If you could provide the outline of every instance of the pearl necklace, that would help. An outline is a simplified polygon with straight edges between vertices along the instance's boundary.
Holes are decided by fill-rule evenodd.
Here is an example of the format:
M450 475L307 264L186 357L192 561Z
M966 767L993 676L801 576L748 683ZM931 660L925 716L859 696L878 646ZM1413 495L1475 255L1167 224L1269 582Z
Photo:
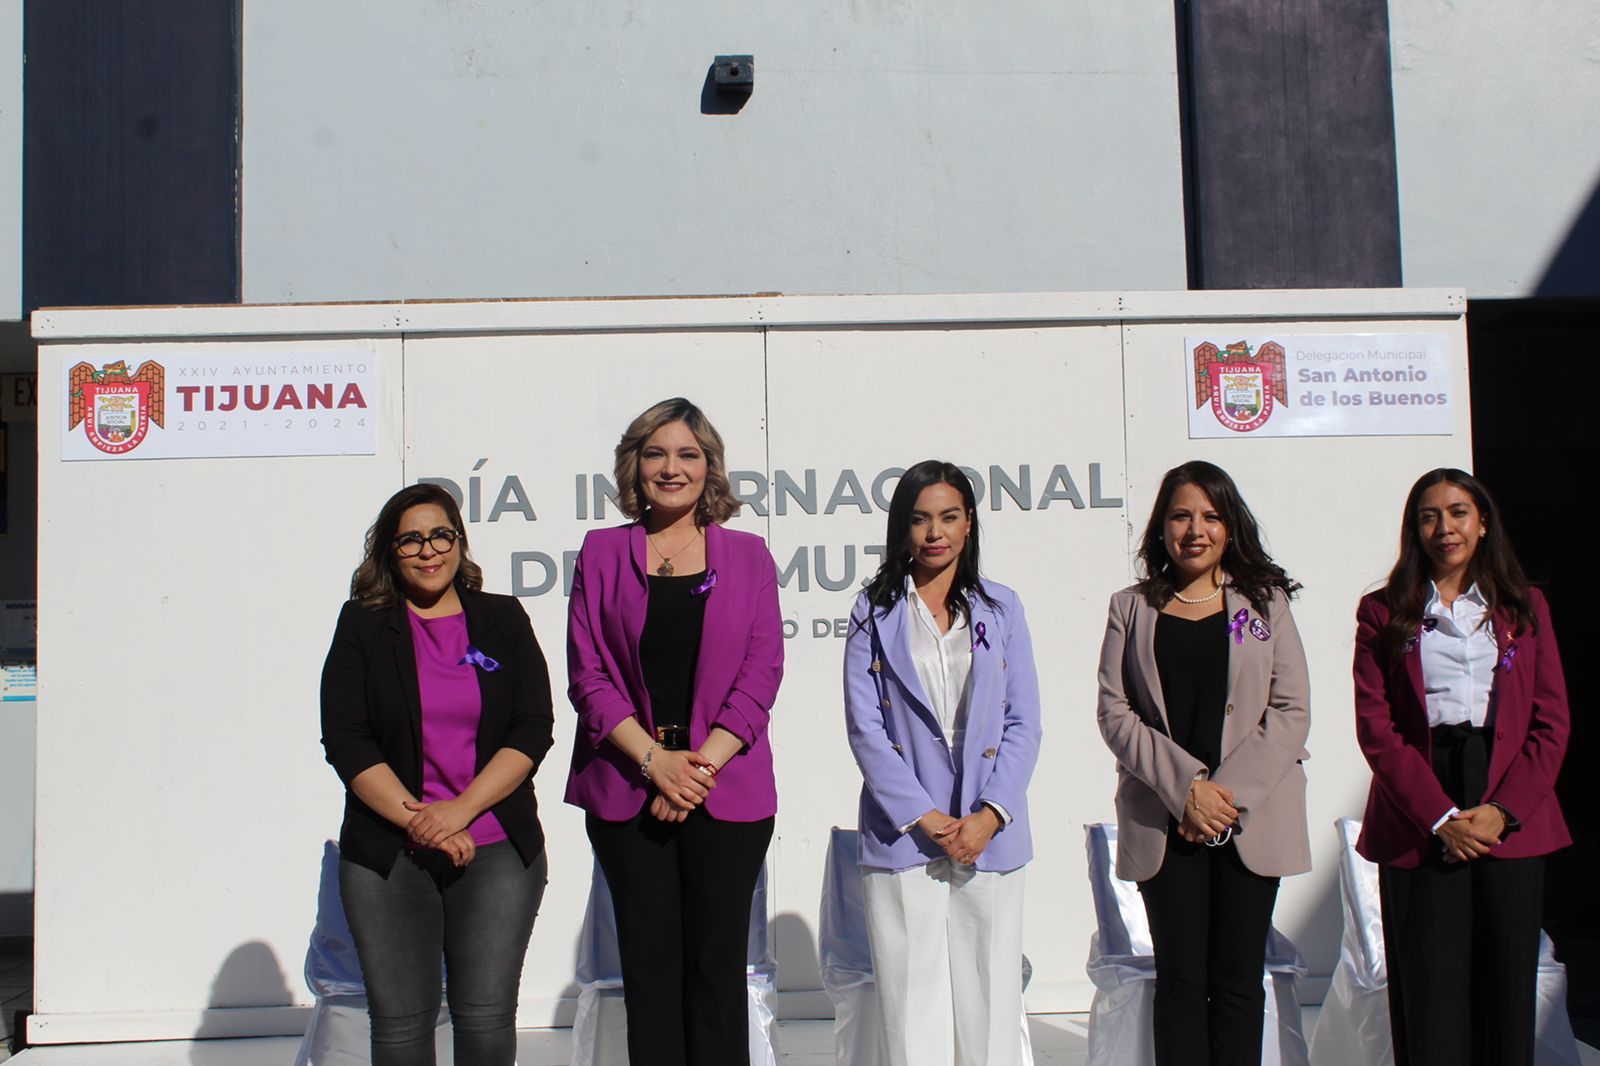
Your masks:
M1214 588L1213 592L1205 596L1197 598L1189 598L1176 591L1172 594L1180 602L1189 605L1200 605L1211 601L1217 598L1223 592L1223 586L1219 585Z

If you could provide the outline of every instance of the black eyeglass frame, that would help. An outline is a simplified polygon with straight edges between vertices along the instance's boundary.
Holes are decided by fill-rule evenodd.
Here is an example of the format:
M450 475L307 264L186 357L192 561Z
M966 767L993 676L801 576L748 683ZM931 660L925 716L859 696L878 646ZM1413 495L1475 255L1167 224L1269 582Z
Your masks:
M448 554L454 549L456 542L464 536L463 530L440 528L432 531L425 537L419 532L411 532L399 535L393 538L391 546L396 555L401 558L414 558L422 555L422 544L427 543L437 555ZM445 544L441 547L438 542L442 539Z

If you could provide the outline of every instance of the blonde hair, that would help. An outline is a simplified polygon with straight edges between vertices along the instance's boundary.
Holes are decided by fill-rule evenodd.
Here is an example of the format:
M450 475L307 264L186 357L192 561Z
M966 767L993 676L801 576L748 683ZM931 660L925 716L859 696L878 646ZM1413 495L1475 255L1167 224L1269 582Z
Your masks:
M726 471L725 446L720 434L697 406L685 398L677 397L656 403L633 419L616 446L614 474L620 508L629 518L640 519L648 508L639 484L639 461L644 445L661 426L682 421L696 438L706 457L707 467L703 490L696 504L696 520L699 525L720 524L737 514L742 505L734 495Z

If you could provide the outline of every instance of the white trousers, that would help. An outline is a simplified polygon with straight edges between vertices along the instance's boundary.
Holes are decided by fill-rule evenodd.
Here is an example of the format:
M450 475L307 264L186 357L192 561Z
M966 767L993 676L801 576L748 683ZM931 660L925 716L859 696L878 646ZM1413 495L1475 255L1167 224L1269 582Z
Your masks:
M879 1011L882 1066L1018 1066L1022 1061L1022 938L1024 883L1023 868L1005 873L980 872L946 858L902 872L863 867L867 923Z

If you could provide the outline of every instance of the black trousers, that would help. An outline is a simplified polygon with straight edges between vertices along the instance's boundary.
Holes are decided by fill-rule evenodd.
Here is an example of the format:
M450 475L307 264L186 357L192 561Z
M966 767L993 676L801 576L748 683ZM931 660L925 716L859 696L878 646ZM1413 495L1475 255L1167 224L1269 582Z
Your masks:
M1252 873L1243 865L1232 842L1214 848L1185 841L1173 826L1160 872L1139 885L1149 921L1155 957L1154 1046L1156 1066L1260 1066L1265 998L1263 979L1266 942L1279 881Z
M1395 1066L1532 1066L1535 1042L1536 983L1543 891L1544 858L1502 859L1487 857L1466 863L1445 861L1442 846L1434 845L1422 865L1407 869L1380 865L1379 874ZM1455 726L1434 729L1432 768L1451 801L1464 810L1479 804L1486 783L1489 747L1487 730Z
M746 973L752 895L773 833L774 818L748 823L715 820L699 808L682 823L663 823L645 812L626 822L608 822L589 815L585 828L610 887L616 919L627 1016L629 1060L637 1066L749 1066Z

